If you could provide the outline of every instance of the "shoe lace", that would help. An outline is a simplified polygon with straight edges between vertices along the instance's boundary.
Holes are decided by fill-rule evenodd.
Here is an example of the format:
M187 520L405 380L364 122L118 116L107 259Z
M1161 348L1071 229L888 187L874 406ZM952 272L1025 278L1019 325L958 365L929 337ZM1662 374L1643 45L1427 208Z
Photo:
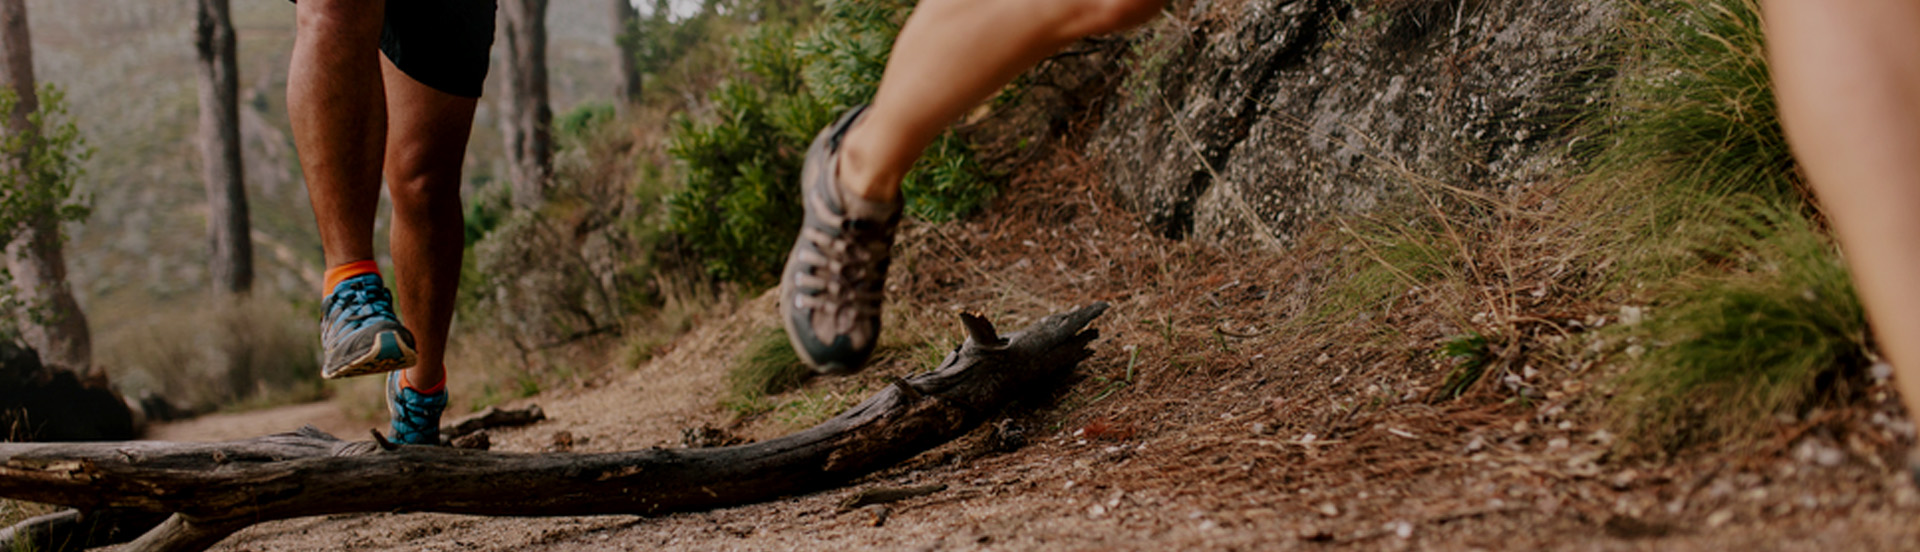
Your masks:
M890 259L891 235L885 223L856 219L845 219L840 223L841 236L838 240L821 233L809 233L809 237L827 261L823 271L820 291L812 297L802 297L803 305L825 311L837 332L850 331L861 314L877 314L884 299L883 289L885 268Z
M392 319L393 303L391 292L373 278L363 278L348 281L342 288L337 290L332 297L328 319L337 330L350 332L358 329L374 319Z
M394 413L392 424L396 439L410 444L434 444L426 441L433 440L438 441L438 419L445 406L447 396L443 393L428 395L402 387L395 389L393 399Z

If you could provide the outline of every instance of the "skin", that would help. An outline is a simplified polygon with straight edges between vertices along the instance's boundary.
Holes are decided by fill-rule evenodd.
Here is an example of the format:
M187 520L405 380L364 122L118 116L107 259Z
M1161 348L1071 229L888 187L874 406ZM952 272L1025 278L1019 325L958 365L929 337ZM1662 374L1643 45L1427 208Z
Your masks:
M454 307L464 237L459 181L477 99L450 95L415 81L390 63L377 51L385 3L342 0L303 0L297 4L298 31L289 72L288 103L294 138L319 227L325 261L329 267L373 258L373 227L383 173L393 202L393 227L389 236L397 304L415 338L420 361L404 375L417 388L429 388L445 380L445 349Z
M1895 381L1910 412L1920 412L1920 284L1920 168L1920 3L1879 0L1767 0L1763 5L1770 58L1783 122L1790 143L1838 237L1884 358L1894 367Z
M389 121L385 157L386 175L393 206L393 225L389 239L394 263L396 299L418 344L419 363L405 374L408 381L421 388L445 380L445 351L454 309L464 249L464 217L459 194L463 159L478 99L444 93L409 78L382 57Z
M925 0L917 5L898 36L872 106L844 139L838 165L839 179L848 190L872 201L889 202L898 197L900 181L928 145L944 130L1023 72L1080 38L1128 29L1147 22L1165 6L1166 0Z

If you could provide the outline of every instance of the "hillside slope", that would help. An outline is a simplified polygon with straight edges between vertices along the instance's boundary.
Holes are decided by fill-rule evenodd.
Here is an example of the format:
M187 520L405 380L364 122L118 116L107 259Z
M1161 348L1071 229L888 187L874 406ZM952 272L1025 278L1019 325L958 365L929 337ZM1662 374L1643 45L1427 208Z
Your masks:
M497 449L598 451L766 438L797 429L917 369L959 339L953 313L976 310L1010 327L1093 300L1115 305L1096 325L1104 336L1069 387L1011 410L991 427L846 488L720 511L666 516L522 519L416 514L350 515L262 524L223 542L222 550L1055 549L1570 549L1575 550L1908 549L1919 535L1920 495L1903 463L1914 432L1885 378L1861 380L1849 399L1759 421L1773 433L1751 444L1651 456L1622 453L1604 415L1622 362L1647 350L1615 330L1639 323L1643 310L1595 289L1604 267L1557 247L1567 223L1590 214L1564 204L1574 115L1612 75L1601 66L1623 9L1613 3L1203 0L1187 3L1143 33L1083 42L1028 77L1022 96L981 111L961 128L1007 183L986 211L953 224L910 224L899 240L880 359L860 376L814 379L750 405L735 403L730 376L777 327L770 295L719 308L654 358L533 397L554 419L494 434ZM1428 213L1440 244L1421 251L1437 269L1469 276L1443 281L1388 274L1376 303L1342 304L1366 270L1393 272L1394 236L1370 236L1352 228L1398 209ZM941 484L946 490L886 506L840 511L839 501L866 487Z

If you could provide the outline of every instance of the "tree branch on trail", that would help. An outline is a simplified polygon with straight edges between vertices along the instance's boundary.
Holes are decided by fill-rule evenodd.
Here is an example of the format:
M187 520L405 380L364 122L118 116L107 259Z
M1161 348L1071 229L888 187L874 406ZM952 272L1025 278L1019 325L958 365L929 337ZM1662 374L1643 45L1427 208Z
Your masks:
M1098 331L1086 328L1108 305L1100 303L1048 317L1004 338L983 317L961 314L970 337L932 372L899 380L860 404L812 428L765 442L718 448L645 450L594 454L485 452L450 448L394 445L384 440L345 442L314 429L223 443L128 442L61 444L0 444L0 497L71 506L83 511L170 513L167 520L132 543L130 551L202 550L248 525L270 520L353 512L434 512L510 516L631 514L654 515L741 505L830 488L893 465L965 434L1018 398L1054 388L1087 356Z

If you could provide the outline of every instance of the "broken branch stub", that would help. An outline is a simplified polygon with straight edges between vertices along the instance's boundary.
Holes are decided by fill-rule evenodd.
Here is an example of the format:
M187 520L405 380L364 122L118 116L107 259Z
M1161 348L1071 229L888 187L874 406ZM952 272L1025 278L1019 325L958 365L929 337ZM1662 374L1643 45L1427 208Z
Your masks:
M964 322L973 336L933 371L903 380L818 426L769 441L726 447L676 450L658 449L592 454L491 452L401 445L388 450L370 441L345 442L313 429L224 443L127 442L70 444L0 444L0 497L63 505L86 510L113 508L174 514L131 546L133 550L201 550L249 524L278 519L352 512L418 511L513 516L624 514L654 515L739 505L832 487L897 463L960 436L1023 395L1049 388L1087 357L1098 332L1086 327L1108 307L1100 303L1048 317L1002 339L983 318Z

